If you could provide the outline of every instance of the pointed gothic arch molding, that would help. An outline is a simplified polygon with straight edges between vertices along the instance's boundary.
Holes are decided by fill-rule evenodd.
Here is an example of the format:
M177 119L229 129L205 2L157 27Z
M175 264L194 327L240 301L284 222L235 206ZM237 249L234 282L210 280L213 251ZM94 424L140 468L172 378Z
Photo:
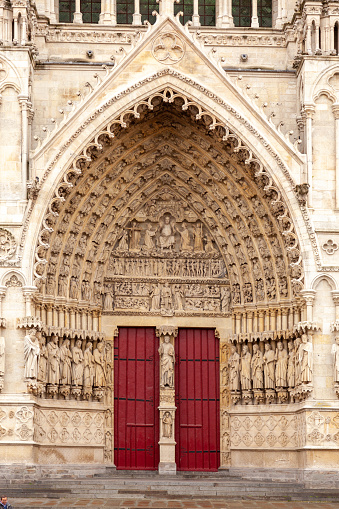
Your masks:
M173 181L180 190L177 195L190 201L193 208L205 215L200 217L206 228L210 227L213 231L213 241L219 250L224 249L224 258L233 271L230 275L234 295L239 294L234 304L253 303L258 297L253 297L256 284L251 273L252 269L257 271L256 279L262 282L262 291L267 297L267 275L276 256L281 262L280 272L289 271L286 264L286 256L279 257L282 250L283 238L287 240L287 253L291 254L290 262L298 277L293 277L296 292L302 287L301 257L292 223L288 216L288 209L281 199L280 193L274 186L271 179L267 178L261 164L248 154L235 136L231 134L223 139L223 132L217 132L223 127L217 126L212 130L206 130L204 123L200 121L200 129L206 133L214 133L219 140L215 146L208 141L208 134L201 135L201 142L187 147L189 136L183 137L180 142L184 147L178 153L172 138L165 147L165 152L156 154L155 160L146 166L141 155L150 158L154 152L154 147L147 152L139 143L134 144L134 153L125 144L123 149L119 150L120 156L114 159L110 152L117 153L117 146L112 152L112 131L107 129L76 160L56 189L54 198L50 202L39 237L39 245L36 252L36 277L41 280L44 276L44 266L53 260L52 266L57 267L54 272L59 281L57 293L63 298L69 297L70 287L69 267L74 265L81 235L70 231L67 226L74 227L72 221L80 216L80 208L84 206L88 214L91 210L93 222L93 215L101 220L99 231L95 225L88 236L95 245L100 236L106 239L113 233L105 223L107 211L96 212L97 205L106 208L101 201L96 204L96 197L101 197L103 179L113 180L116 185L117 180L107 174L112 162L115 169L120 168L118 175L126 184L121 195L116 196L117 200L112 202L113 209L117 212L114 222L120 229L113 242L108 244L114 249L121 230L128 225L138 206L138 196L148 196L153 191L147 188L155 185L155 192L159 178L153 178L150 185L136 186L135 179L125 175L131 173L134 162L140 163L142 171L136 174L139 180L145 180L145 173L154 171L154 161L161 165L166 155L166 163L158 177ZM204 116L196 112L195 105L189 104L175 94L167 95L171 92L167 88L163 93L152 96L151 108L146 107L143 113L146 119L148 110L162 105L165 97L165 103L173 103L179 112L186 111L186 128L193 120L200 120ZM97 268L101 267L105 250L98 250L96 245L93 254L89 248L83 252L83 266L76 269L88 287L91 283L99 285L103 283L96 279ZM258 179L257 185L269 198L270 205L262 206L261 216L254 209L253 205L246 205L244 195L248 194L256 203L256 207L260 206L260 200L252 188L252 195L249 189L251 178ZM268 300L276 300L277 293L281 297L291 297L291 284L279 287L278 281L273 281L273 295ZM271 230L265 238L265 228L274 228L274 224L280 224L285 235L273 243ZM262 242L252 241L248 226L244 222L245 213L252 219L251 226ZM55 244L56 232L65 233L65 227L68 233L69 245ZM233 161L222 161L220 156L223 144L233 155ZM75 197L74 189L79 186L80 198L71 213L67 206ZM126 131L119 126L115 133L115 140L126 139ZM85 268L98 254L99 260L97 267L90 272ZM213 151L213 158L219 163L211 166L210 155L204 162L204 152ZM246 254L246 249L252 250L252 258L258 261L256 270ZM138 120L131 122L129 137L138 127ZM92 203L88 201L87 193L92 189L93 184ZM270 250L270 245L275 243L278 255ZM231 220L237 224L236 233L232 231ZM227 205L222 194L223 186L228 198ZM211 188L208 192L202 186L203 181ZM172 169L180 161L180 172ZM108 205L110 197L108 192L105 196ZM167 139L171 139L170 128L167 133ZM101 176L95 178L92 169ZM47 295L53 294L54 290L47 290ZM192 165L196 165L197 169L192 173ZM46 256L48 249L50 254L49 262ZM101 187L101 191L94 192L96 187ZM224 186L229 181L231 189ZM249 175L242 169L249 168ZM60 260L60 252L66 256ZM106 171L101 163L105 160ZM188 157L184 149L190 150ZM226 176L226 169L232 168ZM81 185L86 186L80 193ZM222 210L226 204L228 211ZM87 222L86 229L91 225ZM127 217L122 215L127 211ZM75 228L79 230L80 224ZM85 300L90 300L87 295Z

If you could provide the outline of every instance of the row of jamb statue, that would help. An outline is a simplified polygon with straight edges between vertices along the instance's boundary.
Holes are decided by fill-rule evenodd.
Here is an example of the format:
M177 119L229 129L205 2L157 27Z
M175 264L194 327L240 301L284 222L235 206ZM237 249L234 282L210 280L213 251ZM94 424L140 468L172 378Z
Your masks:
M40 384L47 385L47 392L54 396L59 392L65 397L71 393L78 398L82 393L83 399L89 399L94 389L93 395L100 400L103 395L103 389L106 385L106 369L104 353L104 342L98 342L94 352L92 342L87 342L85 351L81 350L82 342L79 338L71 349L70 340L65 338L59 348L59 339L58 335L53 335L46 346L46 337L32 328L24 339L25 378L30 382L35 381Z
M275 352L269 342L265 343L265 349L264 353L261 352L257 343L253 343L253 354L250 353L249 348L247 344L243 345L241 355L237 352L235 344L231 346L231 354L228 361L230 378L230 391L247 391L253 389L264 389L293 388L303 384L309 384L312 382L313 368L313 349L312 342L308 340L308 336L304 334L299 338L288 342L288 353L281 341L279 341Z

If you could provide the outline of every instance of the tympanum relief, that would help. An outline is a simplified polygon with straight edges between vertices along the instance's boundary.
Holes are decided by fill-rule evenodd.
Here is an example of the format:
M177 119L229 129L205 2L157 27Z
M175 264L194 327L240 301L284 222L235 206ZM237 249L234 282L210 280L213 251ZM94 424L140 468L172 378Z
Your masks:
M229 314L231 305L231 291L224 262L207 228L190 209L175 201L171 193L167 191L159 201L154 200L146 205L121 233L116 242L109 261L104 287L104 311L119 314L133 311L139 313L160 314L164 316L179 316L187 314L206 314L211 315Z

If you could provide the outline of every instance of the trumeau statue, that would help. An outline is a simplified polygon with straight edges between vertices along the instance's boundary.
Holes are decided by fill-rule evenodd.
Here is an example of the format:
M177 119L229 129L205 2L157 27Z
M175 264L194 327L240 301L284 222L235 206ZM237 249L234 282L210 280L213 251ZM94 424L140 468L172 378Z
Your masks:
M237 353L236 348L233 344L231 347L231 354L229 358L228 363L230 374L230 390L235 391L239 391L240 389L240 356L238 352Z
M24 348L25 370L25 378L32 379L37 379L38 373L38 361L40 352L40 348L38 340L35 329L32 329L24 338Z
M159 348L160 360L160 383L161 387L165 387L174 388L174 371L175 355L174 348L170 341L170 336L165 334L164 339Z

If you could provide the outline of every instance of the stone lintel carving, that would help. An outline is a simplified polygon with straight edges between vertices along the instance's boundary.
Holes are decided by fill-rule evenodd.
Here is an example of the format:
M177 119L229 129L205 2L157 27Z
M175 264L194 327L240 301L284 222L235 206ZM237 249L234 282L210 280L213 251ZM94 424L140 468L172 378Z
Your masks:
M168 335L173 337L173 338L177 337L178 331L178 327L170 325L163 325L156 327L156 336L160 338L161 336Z

